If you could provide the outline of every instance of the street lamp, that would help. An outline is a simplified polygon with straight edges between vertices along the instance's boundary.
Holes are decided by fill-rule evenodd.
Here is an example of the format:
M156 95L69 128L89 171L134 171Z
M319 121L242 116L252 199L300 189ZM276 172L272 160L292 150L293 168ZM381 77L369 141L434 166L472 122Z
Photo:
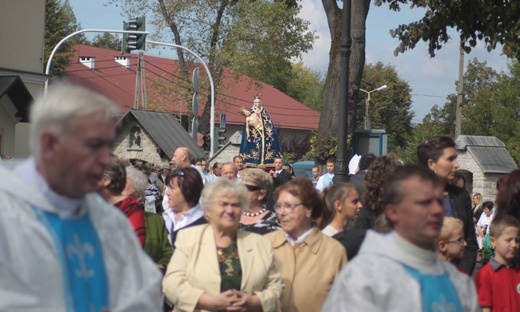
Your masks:
M365 122L364 126L365 130L367 130L371 128L371 124L369 112L369 108L371 96L371 93L374 92L386 90L388 88L387 85L384 85L380 87L371 91L367 91L363 89L360 88L359 90L363 92L367 93L366 105L365 110Z

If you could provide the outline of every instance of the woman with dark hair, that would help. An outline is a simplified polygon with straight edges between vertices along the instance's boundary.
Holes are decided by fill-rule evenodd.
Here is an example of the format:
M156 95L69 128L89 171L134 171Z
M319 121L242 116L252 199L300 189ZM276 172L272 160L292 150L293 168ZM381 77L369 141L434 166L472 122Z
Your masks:
M254 168L249 168L241 171L241 183L244 184L248 191L249 199L249 208L242 211L242 214L239 225L239 229L263 235L270 232L278 230L281 226L278 219L277 214L272 211L268 210L266 204L269 198L272 198L273 179L265 170Z
M444 204L445 216L455 217L461 220L464 224L464 237L467 243L463 259L458 265L471 275L475 266L478 248L473 219L473 215L471 201L469 194L466 190L458 187L452 183L455 179L459 164L457 160L457 152L455 148L455 142L450 137L442 136L436 136L431 138L426 142L418 146L417 150L418 164L431 170L439 177L445 186L444 199Z
M384 208L382 202L384 191L384 187L387 179L394 170L402 164L395 154L389 154L384 156L379 157L372 162L365 176L365 189L362 202L363 206L353 228L362 229L370 229L374 227L374 224L379 215L382 213Z
M276 266L281 274L285 286L282 295L282 311L320 311L323 304L334 281L341 269L347 262L346 252L339 242L323 234L316 224L317 220L322 217L325 206L318 192L313 186L309 179L296 178L278 187L275 192L275 209L282 225L282 229L265 235L273 242Z
M204 212L202 208L199 204L199 200L204 186L201 176L198 170L191 167L187 167L182 169L177 169L169 173L165 182L168 187L165 193L168 197L168 208L163 214L167 228L170 234L170 242L173 247L179 230L190 227L207 223L204 217Z
M331 217L325 220L329 222L322 232L328 236L333 236L336 234L345 230L349 221L357 219L360 213L362 206L359 195L354 185L342 182L338 182L324 189L322 196L325 202L328 211Z
M135 231L141 246L144 246L146 239L146 231L144 213L139 202L130 196L122 194L126 184L126 169L122 161L117 156L112 155L111 163L104 171L102 180L100 181L98 191L108 202L116 207L125 214Z
M503 215L508 215L513 217L520 221L520 170L515 170L500 178L500 186L497 180L497 184L498 192L496 198L496 204L495 217Z

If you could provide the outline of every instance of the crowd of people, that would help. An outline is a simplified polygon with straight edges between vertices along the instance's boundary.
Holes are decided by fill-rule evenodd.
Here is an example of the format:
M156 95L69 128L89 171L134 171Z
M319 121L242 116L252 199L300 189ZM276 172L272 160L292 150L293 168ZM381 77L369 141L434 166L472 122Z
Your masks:
M520 311L520 169L499 178L497 199L485 201L480 193L471 195L459 185L457 151L451 137L434 136L417 148L418 165L405 165L394 155L362 155L350 183L334 182L334 159L327 160L325 173L320 176L318 167L312 169L312 178L296 178L280 157L275 157L272 170L245 168L242 156L237 156L225 163L211 163L205 158L192 158L189 148L177 147L167 169L138 159L121 159L113 154L111 148L116 136L112 117L116 112L114 104L102 96L77 86L57 85L35 103L31 112L31 157L24 161L3 163L0 169L0 311L380 311ZM475 270L479 250L488 250L492 255L488 263Z

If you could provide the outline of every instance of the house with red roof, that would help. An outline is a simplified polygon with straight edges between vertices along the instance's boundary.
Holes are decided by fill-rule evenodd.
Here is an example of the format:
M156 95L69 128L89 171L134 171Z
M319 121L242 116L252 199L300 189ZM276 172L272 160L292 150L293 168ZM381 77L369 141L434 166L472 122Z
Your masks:
M271 86L243 75L238 75L226 69L222 85L218 89L215 104L215 126L219 126L220 113L226 115L227 136L229 137L237 131L242 131L245 121L244 117L238 113L241 107L251 109L255 95L262 94L262 106L266 109L278 130L279 137L281 142L291 139L300 138L308 138L309 132L317 130L320 117L319 113ZM99 48L83 45L76 45L70 64L65 71L68 78L87 86L103 94L118 104L124 113L133 108L136 92L136 76L138 55L133 53L122 54L118 51ZM159 112L170 112L177 116L183 126L187 128L188 112L187 98L191 101L191 96L185 96L190 92L191 85L184 81L178 72L179 64L177 60L156 56L144 55L144 70L146 97L146 109ZM199 66L201 86L199 98L199 115L203 112L203 107L210 92L206 74L203 66Z

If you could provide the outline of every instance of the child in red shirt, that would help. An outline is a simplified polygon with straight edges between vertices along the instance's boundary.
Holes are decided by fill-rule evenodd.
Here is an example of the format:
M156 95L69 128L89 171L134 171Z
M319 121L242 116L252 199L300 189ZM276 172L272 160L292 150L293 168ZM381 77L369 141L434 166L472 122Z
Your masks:
M451 217L445 217L443 221L443 225L439 236L436 241L437 246L439 250L438 258L445 261L451 262L455 260L459 260L463 258L465 248L467 244L464 238L463 222L459 219ZM467 274L467 272L461 268L457 267L463 273Z
M477 289L479 302L483 312L492 311L520 311L520 266L514 262L515 255L518 253L520 246L520 222L511 216L496 216L490 226L490 237L491 245L495 250L495 256L491 258L489 262L481 268L476 277L475 282Z

